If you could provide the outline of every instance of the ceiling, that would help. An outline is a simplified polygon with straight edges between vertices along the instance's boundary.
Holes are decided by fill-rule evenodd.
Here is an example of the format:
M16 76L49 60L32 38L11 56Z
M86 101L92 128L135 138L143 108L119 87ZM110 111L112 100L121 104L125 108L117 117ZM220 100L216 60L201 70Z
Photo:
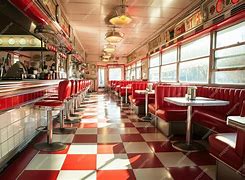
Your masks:
M131 23L119 29L118 30L124 33L124 39L117 45L117 49L115 54L118 56L126 56L133 50L138 47L145 40L164 25L181 12L187 7L191 5L195 0L127 0L125 4L129 6L128 10L133 19ZM106 16L111 13L114 7L121 4L121 0L60 0L62 5L63 6L69 22L75 31L80 41L84 47L87 54L90 55L98 55L98 57L102 54L103 47L106 43L105 36L106 32L111 28L105 23Z

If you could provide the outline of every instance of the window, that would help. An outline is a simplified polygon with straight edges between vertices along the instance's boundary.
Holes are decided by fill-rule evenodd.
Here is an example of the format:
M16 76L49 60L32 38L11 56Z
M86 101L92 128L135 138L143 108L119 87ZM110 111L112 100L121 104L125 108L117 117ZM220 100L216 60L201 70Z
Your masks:
M161 81L164 82L172 82L176 81L177 65L178 64L169 64L171 65L166 65L161 67Z
M181 61L183 61L196 58L207 56L209 56L210 52L210 35L208 35L196 40L182 46L181 47Z
M149 66L149 81L150 81L154 82L159 81L159 70L160 62L160 58L159 54L155 54L157 55L154 55L150 57Z
M141 79L141 67L142 63L141 65L141 60L137 62L136 65L136 79Z
M149 71L149 81L154 82L160 81L159 80L159 67L152 67L154 68L150 68Z
M177 46L176 48L169 50L163 52L162 54L162 58L161 75L161 81L164 82L174 82L176 81L177 73Z
M126 68L126 80L130 80L130 66Z
M122 68L109 68L109 81L114 80L122 80Z
M207 83L208 81L208 74L209 58L205 58L196 60L192 61L189 61L181 63L180 62L179 72L180 76L179 78L180 82L185 82L202 83Z
M233 26L217 32L216 35L216 43L215 56L214 77L214 83L219 84L245 84L245 29L245 22L243 22Z
M245 42L245 22L242 22L242 23L235 25L226 29L222 30L218 32L217 31L217 35L216 48L218 48L223 47L243 42Z
M208 36L205 36L182 46L180 50L181 56L179 67L179 81L182 82L204 83L208 83L209 66L210 46L210 35L206 35Z
M136 76L135 78L135 69L136 71L135 67L136 68L134 63L131 67L131 80L135 80Z

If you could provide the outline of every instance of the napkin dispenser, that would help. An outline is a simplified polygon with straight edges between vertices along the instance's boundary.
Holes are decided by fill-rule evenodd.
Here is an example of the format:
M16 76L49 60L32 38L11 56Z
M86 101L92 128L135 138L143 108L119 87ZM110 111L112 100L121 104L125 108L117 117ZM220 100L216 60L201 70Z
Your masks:
M187 91L186 98L191 100L195 100L196 96L196 92L197 88L196 86L189 86L187 89Z
M152 91L153 89L153 83L148 83L147 86L148 91Z

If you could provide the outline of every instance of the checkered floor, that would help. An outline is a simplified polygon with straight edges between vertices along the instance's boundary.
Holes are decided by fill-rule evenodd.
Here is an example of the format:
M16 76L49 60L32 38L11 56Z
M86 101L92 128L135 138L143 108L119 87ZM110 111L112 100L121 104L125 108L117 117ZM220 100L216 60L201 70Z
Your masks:
M140 179L138 180L183 179L192 180L215 179L215 160L206 152L189 153L185 154L172 148L170 140L162 134L148 122L138 122L138 117L132 112L128 106L121 104L109 95L103 94L91 94L82 105L80 113L82 117L81 123L76 125L78 128L75 134L69 135L54 135L54 141L58 141L68 144L67 148L62 151L53 153L37 152L26 164L23 171L19 173L17 179L22 180L27 180L31 179L38 180L51 180L55 179L64 180L98 179L113 180Z

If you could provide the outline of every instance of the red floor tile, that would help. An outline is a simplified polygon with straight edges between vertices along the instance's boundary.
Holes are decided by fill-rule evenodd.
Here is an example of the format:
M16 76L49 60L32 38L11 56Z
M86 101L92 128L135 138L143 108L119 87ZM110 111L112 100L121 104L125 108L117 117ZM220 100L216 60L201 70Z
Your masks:
M134 170L98 170L97 173L97 180L134 180L136 179L134 174L133 171Z
M80 123L79 128L97 128L97 123Z
M158 133L159 131L158 132L157 128L153 127L141 127L136 129L141 133Z
M204 151L200 152L193 152L189 154L187 154L188 158L190 158L193 162L199 166L206 165L214 165L216 164L216 160L210 155L208 151Z
M123 143L109 143L107 144L98 144L97 153L100 154L117 154L126 153L125 149L124 148Z
M61 169L64 170L95 170L96 168L96 156L95 154L91 155L91 154L82 155L68 154L66 157L66 158Z
M122 115L119 117L123 118L127 118L129 116L127 115Z
M140 142L144 141L143 137L139 134L122 134L121 137L123 142Z
M198 167L197 166L194 166L190 167L174 167L168 168L171 174L174 179L175 180L181 180L185 179L192 180L211 180L211 178L203 171Z
M49 170L26 170L19 176L18 180L56 180L59 173L59 171Z
M131 123L121 123L124 124L122 127L136 127Z
M40 135L35 138L34 139L32 143L20 154L19 155L0 175L0 179L4 179L13 180L11 179L15 180L18 176L24 169L32 159L38 152L37 150L33 148L33 146L35 143L42 142L46 140L46 136L45 133L41 133Z
M162 163L160 161L154 153L134 153L132 154L128 154L128 157L130 161L131 165L133 169L140 168L152 168L163 167Z
M118 128L99 128L98 130L98 134L120 134L120 129Z
M75 135L73 139L73 142L71 143L97 143L97 135L93 135L81 134L83 135L78 134L80 135Z
M176 149L172 147L172 145L170 141L162 141L164 142L160 141L162 142L147 142L149 146L153 151L154 152L175 152L179 150L176 150Z

